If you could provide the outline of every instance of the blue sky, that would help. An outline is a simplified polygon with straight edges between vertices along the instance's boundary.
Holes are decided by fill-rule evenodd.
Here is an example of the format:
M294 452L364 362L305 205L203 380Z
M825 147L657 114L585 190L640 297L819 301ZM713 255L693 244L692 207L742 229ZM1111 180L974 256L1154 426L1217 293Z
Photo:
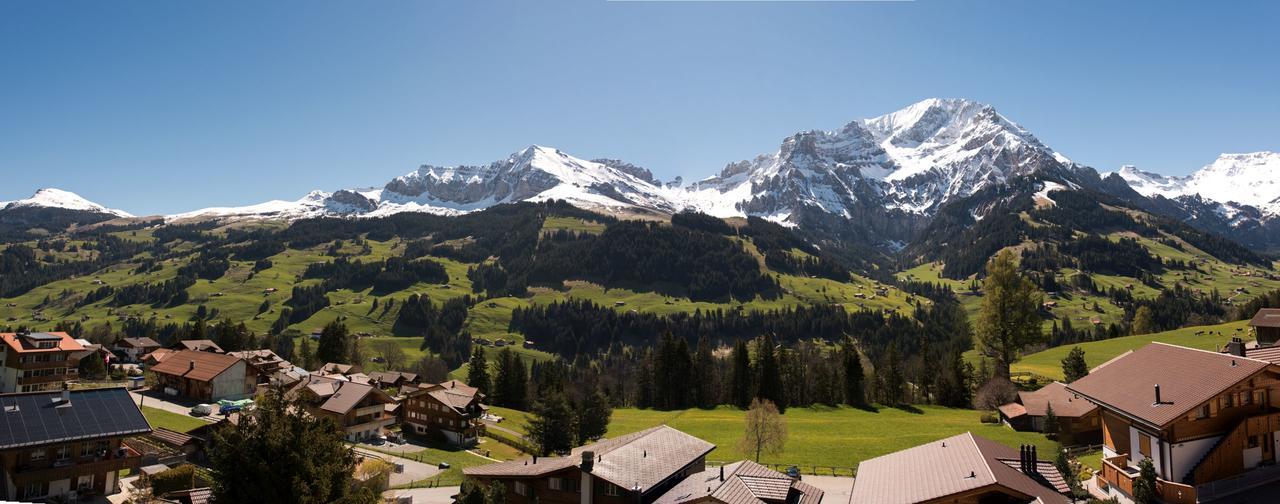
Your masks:
M1127 163L1163 173L1186 174L1225 152L1280 150L1280 34L1277 2L930 1L898 2L668 2L418 0L377 2L50 2L0 1L0 200L19 199L47 185L71 190L106 205L144 215L299 197L309 190L379 185L422 164L487 163L533 143L554 146L580 157L618 157L649 168L661 178L708 176L732 161L775 149L783 137L802 129L833 129L852 119L883 114L928 97L963 97L987 102L1069 157L1106 171Z

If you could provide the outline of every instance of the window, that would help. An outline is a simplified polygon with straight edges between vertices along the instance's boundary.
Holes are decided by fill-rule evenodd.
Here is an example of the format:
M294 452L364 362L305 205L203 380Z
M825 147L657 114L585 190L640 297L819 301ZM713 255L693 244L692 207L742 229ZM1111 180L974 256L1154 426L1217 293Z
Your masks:
M59 446L56 452L56 460L66 460L70 458L71 451L68 445Z
M1210 405L1206 404L1202 406L1197 410L1196 419L1206 419L1210 417Z
M563 489L563 479L558 477L550 477L549 480L549 488L553 490L562 491Z
M1253 436L1248 436L1247 441L1247 448L1256 448L1260 446L1259 439L1258 435L1251 435Z
M94 474L80 475L77 482L77 490L81 492L86 492L92 489L94 481Z
M622 488L616 485L611 484L607 484L605 488L605 496L622 496Z
M42 460L46 458L46 451L44 448L40 448L31 451L29 455L29 460L33 461L37 461Z
M1240 393L1239 404L1242 406L1250 406L1253 402L1252 397L1252 393L1248 391Z
M1233 395L1228 394L1221 397L1221 409L1225 409L1233 407Z
M1151 439L1148 435L1141 433L1138 434L1139 442L1139 450L1140 454L1147 458L1151 458Z
M514 490L516 494L523 496L528 496L528 485L521 481L514 481Z
M43 496L45 492L44 487L42 483L35 482L33 483L28 483L23 491L24 497L22 498L34 498Z

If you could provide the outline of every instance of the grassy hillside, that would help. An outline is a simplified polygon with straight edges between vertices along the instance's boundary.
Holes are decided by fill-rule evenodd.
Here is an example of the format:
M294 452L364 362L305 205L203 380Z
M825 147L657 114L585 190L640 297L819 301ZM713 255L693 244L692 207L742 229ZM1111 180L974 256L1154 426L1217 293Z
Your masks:
M874 412L845 407L790 408L783 416L789 436L782 454L762 456L762 462L777 464L798 464L807 473L812 466L856 467L860 461L968 431L1013 447L1029 443L1037 445L1041 453L1053 453L1059 445L1039 434L1019 432L1000 425L982 424L977 411L928 406L921 406L918 413L891 408L883 408ZM729 462L754 456L739 448L745 425L744 411L729 406L710 410L695 409L676 411L615 409L607 435L611 437L665 424L715 444L717 448L707 457L711 460ZM524 412L494 407L493 412L507 419L500 426L523 433Z
M1208 326L1188 327L1170 331L1143 335L1137 335L1051 348L1025 356L1011 367L1012 372L1030 372L1057 380L1062 380L1061 360L1065 358L1073 347L1080 346L1085 352L1085 358L1090 368L1097 366L1125 352L1139 348L1153 342L1159 342L1208 350L1218 350L1234 337L1248 335L1247 320ZM972 352L972 358L976 358L976 352Z
M309 264L334 260L334 253L367 262L403 255L407 244L399 238L362 241L368 246L357 246L352 237L338 247L332 242L304 248L289 248L268 258L270 266L254 272L255 262L232 260L225 274L214 280L199 280L187 290L190 301L178 306L158 307L142 304L113 307L111 297L83 304L84 295L103 286L120 287L171 280L177 276L177 270L192 260L200 246L180 240L168 243L165 250L173 257L162 262L157 270L141 271L138 266L152 255L148 251L88 275L54 281L12 298L0 298L0 319L8 325L50 328L58 321L79 321L89 328L107 322L118 325L126 316L157 319L161 324L188 322L203 305L214 318L245 322L249 329L260 334L269 331L295 286L313 286L321 280L301 278ZM470 308L464 328L474 337L492 342L502 340L529 359L547 359L550 354L523 347L523 336L507 331L513 309L583 298L621 312L632 311L660 314L716 310L763 310L817 304L839 304L851 310L863 309L909 310L912 302L926 302L897 289L854 274L847 282L774 272L765 267L763 258L749 238L733 238L758 259L762 268L777 279L782 291L779 297L744 300L695 301L683 296L663 294L646 285L603 285L584 280L568 280L559 288L532 287L524 297L498 297L482 301ZM475 294L466 272L476 264L435 256L424 259L442 264L450 280L442 284L421 283L393 292L375 294L371 287L358 291L342 289L326 293L332 303L307 319L289 326L305 335L341 317L352 333L368 335L360 340L371 357L370 343L394 337L412 362L426 353L420 349L421 339L411 335L391 336L399 305L413 293L428 295L436 304L453 297ZM543 233L562 230L598 235L606 225L581 218L550 216L542 224ZM154 243L155 229L115 232L116 237L142 243ZM47 261L90 258L91 251L48 253ZM230 228L247 226L236 224L206 231L210 235L225 235ZM369 362L364 367L373 371L381 365ZM83 249L84 241L72 241L68 243ZM278 228L278 224L260 224L265 227ZM454 373L465 373L465 366Z

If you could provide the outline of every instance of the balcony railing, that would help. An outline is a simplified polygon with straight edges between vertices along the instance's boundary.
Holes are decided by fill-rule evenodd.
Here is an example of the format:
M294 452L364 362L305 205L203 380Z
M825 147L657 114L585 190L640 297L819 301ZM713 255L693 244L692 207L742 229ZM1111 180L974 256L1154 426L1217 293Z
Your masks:
M1128 455L1124 454L1104 459L1101 477L1108 485L1117 489L1128 496L1133 496L1134 480L1139 477L1139 470L1127 465ZM1188 485L1172 482L1157 478L1156 483L1156 493L1165 502L1169 504L1195 504L1197 500L1197 488Z
M140 466L141 456L137 451L127 447L122 447L118 450L110 450L104 455L90 459L82 458L72 458L65 461L61 460L45 465L34 466L25 464L15 467L13 476L13 480L20 485L30 481L46 481L52 479L68 478L74 475L106 472L129 468L135 468Z

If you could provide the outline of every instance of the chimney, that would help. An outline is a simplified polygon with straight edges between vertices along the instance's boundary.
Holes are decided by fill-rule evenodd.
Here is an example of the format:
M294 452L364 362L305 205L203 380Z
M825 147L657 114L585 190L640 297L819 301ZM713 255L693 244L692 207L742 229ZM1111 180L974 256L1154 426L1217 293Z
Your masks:
M594 500L593 479L592 471L594 466L594 461L595 455L593 451L582 451L580 468L581 472L580 495L579 504L593 504Z
M1154 391L1155 401L1153 405L1157 406L1162 404L1161 393L1160 385L1158 383L1154 385Z
M1028 459L1027 446L1025 445L1020 445L1019 450L1019 470L1025 474L1027 471L1027 457Z
M195 363L194 361L190 361L189 363L189 367L188 372L194 371L195 367Z
M1228 354L1240 357L1245 357L1245 344L1241 338L1235 337L1226 345L1226 350Z
M64 405L70 405L70 399L69 384L64 382L63 387L61 393L61 403Z
M724 480L724 467L722 464L720 467L719 475L719 479L722 483Z
M1038 474L1038 460L1037 447L1034 445L1029 445L1030 454L1029 465L1029 474Z
M535 464L537 463L538 457L536 453L535 453L532 458L532 463Z

